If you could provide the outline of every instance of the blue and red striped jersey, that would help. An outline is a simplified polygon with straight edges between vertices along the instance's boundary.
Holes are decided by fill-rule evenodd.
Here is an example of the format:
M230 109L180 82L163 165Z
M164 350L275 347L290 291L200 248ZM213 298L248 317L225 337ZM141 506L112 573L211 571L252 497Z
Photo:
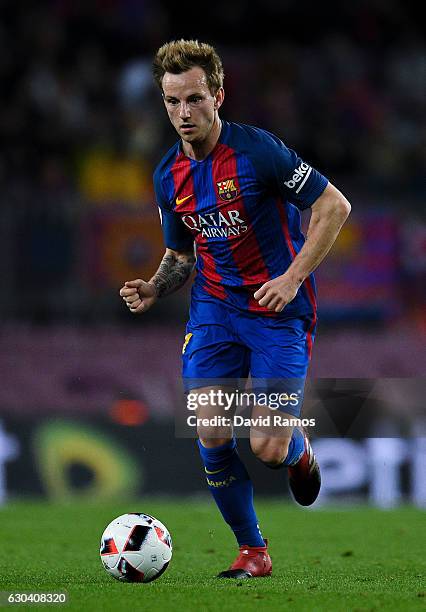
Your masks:
M167 153L154 172L154 184L166 247L179 251L191 250L195 242L197 274L192 295L198 299L206 299L211 296L228 301L238 307L262 314L277 316L258 304L252 295L262 284L284 273L305 242L300 223L300 211L311 206L324 190L328 181L273 134L256 127L223 121L220 137L212 152L201 162L191 159L182 152L180 140ZM278 316L297 316L315 311L315 285L312 274L303 284L296 297Z

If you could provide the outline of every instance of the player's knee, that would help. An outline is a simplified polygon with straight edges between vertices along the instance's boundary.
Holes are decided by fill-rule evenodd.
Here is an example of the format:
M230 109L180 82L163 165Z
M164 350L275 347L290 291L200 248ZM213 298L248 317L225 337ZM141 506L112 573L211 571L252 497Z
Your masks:
M272 468L276 468L281 466L288 452L288 441L286 440L272 438L255 438L251 440L251 448L256 457L268 467Z
M232 438L232 432L223 428L219 428L212 425L207 425L199 424L197 428L197 434L202 444L206 446L203 441L209 441L209 447L218 446L224 443Z

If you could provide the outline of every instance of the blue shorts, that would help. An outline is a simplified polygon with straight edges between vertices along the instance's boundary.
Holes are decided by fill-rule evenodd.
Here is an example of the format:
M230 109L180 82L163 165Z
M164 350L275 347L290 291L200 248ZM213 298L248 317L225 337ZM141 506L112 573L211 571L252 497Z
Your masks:
M192 300L190 315L183 348L183 378L186 391L204 386L223 384L223 380L233 380L246 379L251 376L253 388L267 392L275 391L288 392L296 391L301 395L299 404L293 409L289 408L282 411L299 416L302 404L304 384L310 359L311 350L315 335L316 317L313 313L291 318L261 316L240 309L213 297L200 300Z

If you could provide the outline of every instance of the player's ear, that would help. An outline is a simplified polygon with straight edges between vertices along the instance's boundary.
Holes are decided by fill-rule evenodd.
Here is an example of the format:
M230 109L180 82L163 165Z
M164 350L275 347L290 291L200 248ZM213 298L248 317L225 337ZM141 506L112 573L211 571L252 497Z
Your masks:
M224 100L225 93L223 87L220 87L214 96L215 100L214 106L215 110L218 110L222 104Z

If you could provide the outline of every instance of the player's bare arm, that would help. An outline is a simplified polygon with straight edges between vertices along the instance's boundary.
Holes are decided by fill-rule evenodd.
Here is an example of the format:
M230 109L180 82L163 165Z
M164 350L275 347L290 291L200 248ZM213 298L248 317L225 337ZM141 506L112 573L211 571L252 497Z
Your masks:
M188 279L193 269L195 262L195 256L193 251L189 252L179 252L167 248L165 254L157 271L148 283L140 278L132 281L126 281L124 285L120 290L120 295L128 306L131 312L137 314L145 312L155 303L157 299L170 294L182 287Z
M192 272L195 262L195 256L193 251L181 253L170 249L167 249L158 270L150 282L155 286L158 297L162 297L172 293L184 285Z
M259 304L275 312L281 312L287 304L294 299L302 283L318 266L330 250L351 210L351 206L348 201L339 190L329 183L323 193L312 206L312 212L307 234L306 242L285 273L265 283L254 295Z

